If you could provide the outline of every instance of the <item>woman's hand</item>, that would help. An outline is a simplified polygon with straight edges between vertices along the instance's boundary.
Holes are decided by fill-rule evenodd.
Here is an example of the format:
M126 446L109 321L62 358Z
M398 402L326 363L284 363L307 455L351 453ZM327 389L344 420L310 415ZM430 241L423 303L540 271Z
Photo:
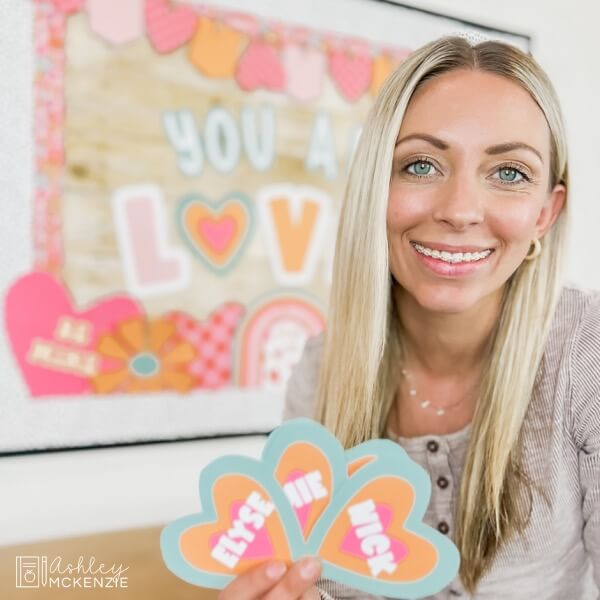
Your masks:
M253 568L238 576L219 593L218 600L319 600L320 596L317 590L313 585L320 575L321 567L318 559L311 557L306 557L297 561L287 568L284 562L277 561L267 562Z

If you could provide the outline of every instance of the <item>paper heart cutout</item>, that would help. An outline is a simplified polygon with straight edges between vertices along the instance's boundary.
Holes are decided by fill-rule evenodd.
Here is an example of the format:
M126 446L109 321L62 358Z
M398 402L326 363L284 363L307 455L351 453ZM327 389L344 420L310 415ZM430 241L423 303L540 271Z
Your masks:
M394 457L397 466L402 463L409 464L413 464L412 460L403 448L398 444L390 439L372 439L357 445L345 451L347 465L346 469L348 477L352 477L362 468L377 461L381 457Z
M258 531L254 531L252 541L247 543L247 547L243 552L244 559L267 559L274 556L274 549L270 537L266 528L262 527ZM231 504L230 523L234 523L237 520L241 520L240 513L241 509L243 514L245 502L234 502ZM215 547L219 545L222 535L227 535L227 529L214 533L209 539L209 547L214 551Z
M85 309L76 309L66 289L58 279L44 272L33 272L18 279L10 288L5 299L5 328L8 333L13 353L32 396L85 394L91 392L90 374L78 374L72 369L44 366L39 358L34 360L33 356L52 356L48 350L42 351L42 347L55 348L55 354L70 351L72 356L90 357L101 335L111 330L121 321L140 316L143 310L133 299L123 296L117 296L100 301ZM80 343L56 338L58 323L65 319L69 320L65 326L67 332L69 322L73 322L80 331Z
M393 453L397 455L398 463L412 461L405 450L390 440L382 439L374 439L354 447L346 451L347 469L348 477L352 477L362 468L375 462L379 456L388 456ZM352 529L348 533L341 546L342 551L363 559L363 554L360 548L360 540ZM390 550L398 563L404 557L408 550L404 543L392 537ZM376 510L383 526L386 530L392 518L392 511L386 505L377 505Z
M223 475L213 485L213 496L216 507L225 506L229 509L224 515L217 514L216 520L195 525L182 532L179 541L182 553L188 562L201 570L222 574L238 574L266 559L276 557L287 562L291 561L291 552L287 544L284 527L271 497L264 487L245 475L239 474ZM240 506L235 519L235 506ZM218 535L217 544L214 536Z
M173 311L166 316L175 323L177 334L192 345L196 351L196 357L188 364L188 371L197 381L198 387L203 388L216 389L232 384L233 356L233 343L236 330L245 312L244 306L234 302L229 302L222 305L212 312L207 319L200 321L181 311Z
M67 15L71 15L81 10L85 4L86 0L50 0L56 9Z
M286 76L286 92L292 97L301 101L308 102L316 99L321 95L325 66L325 55L316 48L304 47L294 44L288 44L282 49L281 60Z
M375 480L368 482L363 488L346 501L338 517L330 525L327 535L319 549L319 555L330 563L351 565L352 570L366 577L378 577L383 580L392 583L414 582L424 578L432 572L438 560L438 552L431 542L405 528L405 524L415 500L415 491L406 480L389 476L383 476ZM356 557L349 561L342 561L339 557L349 534L356 533L372 552L365 550L360 558ZM402 564L393 561L390 550L390 539L394 539L409 550L402 553ZM379 518L379 511L384 507L393 514L385 530ZM347 513L355 515L354 525ZM378 561L372 560L373 556L379 557ZM371 540L378 535L379 539Z
M247 37L242 33L228 26L224 23L205 17L199 19L196 31L189 46L189 60L200 72L209 77L233 77L236 65L243 43Z
M263 449L262 458L267 469L274 474L276 480L282 488L295 513L305 541L333 498L336 489L347 480L345 469L346 457L341 447L324 427L308 419L295 419L284 424L271 433Z
M101 38L114 45L119 45L131 42L141 37L144 31L144 0L86 0L86 11L91 29Z
M293 527L295 518L282 492L264 469L264 464L243 456L226 456L213 461L202 471L200 479L200 493L203 512L179 519L165 527L161 533L161 551L165 562L170 570L186 581L207 587L222 588L237 575L270 558L281 560L289 564L298 557L292 549L300 547L299 529Z
M221 589L237 574L256 563L258 557L281 558L288 563L308 553L322 558L322 576L376 594L397 598L421 598L438 592L455 577L460 560L458 552L451 540L422 522L431 492L431 482L427 473L409 458L403 449L389 440L371 440L345 452L334 436L313 420L304 418L288 421L273 431L267 440L260 462L241 456L221 457L205 468L201 475L200 492L204 513L181 519L166 527L161 534L161 548L166 565L180 577L191 583ZM313 466L320 464L323 472L329 463L331 480L321 476L330 498L305 540L291 503L299 490L289 495L281 486L309 473ZM255 509L260 500L273 504L264 516L277 515L268 531L268 540L261 538L256 549L248 547L257 537L243 529L251 520L248 512L244 515L239 505L244 499L247 506ZM346 466L362 457L368 457L371 462L359 468L350 478L346 473ZM214 506L219 507L218 515L228 515L229 522L217 516ZM283 550L276 545L287 535ZM251 502L247 502L253 492L259 495ZM221 492L218 481L226 482ZM310 503L319 499L313 496Z
M361 546L364 536L360 537L356 530L360 531L360 527L352 527L348 532L341 544L342 551L362 560L368 559L370 555L366 555ZM392 523L393 516L393 512L392 508L383 504L376 504L373 511L370 514L378 517L374 520L381 524L381 530L384 534L389 530ZM408 553L408 547L401 541L392 536L390 538L390 545L389 550L392 555L392 561L397 564L405 558ZM364 526L368 528L369 524Z
M190 6L182 5L173 6L162 0L146 0L145 9L145 17L146 29L150 42L159 53L169 53L186 44L192 37L196 29L198 18L195 12Z
M317 491L315 492L314 478L309 477L308 480L312 484L307 486L307 476L316 473L320 475L320 471L308 471L297 469L290 472L287 479L282 482L285 491L290 490L287 495L293 507L300 524L303 534L307 537L311 523L311 515L314 511L314 502L319 501L328 494L321 492L322 482L320 476L317 479Z
M330 52L329 59L329 69L333 80L343 97L350 102L355 102L366 92L370 85L372 72L372 66L370 57L366 54L350 54L343 50L335 50Z
M385 81L393 70L396 64L392 58L392 57L387 54L380 54L373 60L372 67L372 74L369 91L372 96L376 96Z
M272 45L267 42L260 39L257 39L250 42L240 59L238 63L235 77L241 89L249 92L261 87L274 91L282 91L285 84L285 74L282 65L275 49Z
M375 459L363 466L338 489L332 502L316 525L308 541L308 551L321 557L323 564L322 576L336 580L369 592L396 598L421 598L439 592L456 574L460 560L458 551L450 539L427 525L422 521L430 496L431 482L427 473L418 465L409 459L401 447L388 440L373 440L351 450L352 460L362 452L366 452L365 456L377 454ZM356 544L351 544L353 534L360 541Z
M347 470L348 476L354 475L358 470L366 465L370 463L377 458L373 456L363 456L349 462L347 466Z
M182 238L199 258L210 268L221 275L234 266L250 238L254 228L254 220L252 204L245 194L234 192L215 204L198 195L184 197L177 208L177 221Z

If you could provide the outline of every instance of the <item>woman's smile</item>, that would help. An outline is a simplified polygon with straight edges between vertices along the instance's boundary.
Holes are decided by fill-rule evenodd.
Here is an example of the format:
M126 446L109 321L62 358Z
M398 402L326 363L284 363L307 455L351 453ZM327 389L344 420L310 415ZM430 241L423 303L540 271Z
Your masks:
M463 253L452 253L444 251L433 250L410 241L410 246L420 265L439 276L446 277L460 277L469 275L479 271L491 262L496 250L494 249L485 250L481 252Z

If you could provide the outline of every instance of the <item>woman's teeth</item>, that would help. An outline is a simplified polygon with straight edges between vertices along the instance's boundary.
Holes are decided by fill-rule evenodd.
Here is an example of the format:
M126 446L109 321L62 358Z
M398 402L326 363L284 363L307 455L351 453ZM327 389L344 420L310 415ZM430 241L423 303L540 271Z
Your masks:
M411 243L419 253L450 263L461 263L477 261L487 257L493 251L490 249L480 252L468 253L450 253L450 252L434 250L412 242Z

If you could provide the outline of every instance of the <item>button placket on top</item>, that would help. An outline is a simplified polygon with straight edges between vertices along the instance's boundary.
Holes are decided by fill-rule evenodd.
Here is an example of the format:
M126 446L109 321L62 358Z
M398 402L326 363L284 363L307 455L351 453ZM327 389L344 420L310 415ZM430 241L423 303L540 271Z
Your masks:
M460 481L460 467L457 473L450 466L450 457L455 468L466 450L471 427L470 423L460 431L446 436L427 435L414 438L407 438L396 436L391 436L404 447L412 458L428 471L431 481L431 495L427 512L429 517L426 521L432 527L436 528L442 520L449 525L448 537L453 538L454 534L454 506L457 496L457 487ZM464 588L458 574L445 589L447 599L471 600L472 596ZM437 482L443 477L441 485Z
M436 528L442 533L450 537L454 532L453 528L454 524L453 506L454 488L454 478L449 462L449 458L451 450L447 441L432 435L426 444L427 450L426 454L432 485L431 505L434 509L436 517ZM448 599L460 598L466 600L470 597L465 591L458 575L448 586Z
M445 534L450 534L453 529L453 510L452 503L454 482L449 463L450 446L448 445L447 441L439 437L433 436L426 443L428 468L432 484L432 492L431 505L434 509L437 521L436 526L439 531Z

